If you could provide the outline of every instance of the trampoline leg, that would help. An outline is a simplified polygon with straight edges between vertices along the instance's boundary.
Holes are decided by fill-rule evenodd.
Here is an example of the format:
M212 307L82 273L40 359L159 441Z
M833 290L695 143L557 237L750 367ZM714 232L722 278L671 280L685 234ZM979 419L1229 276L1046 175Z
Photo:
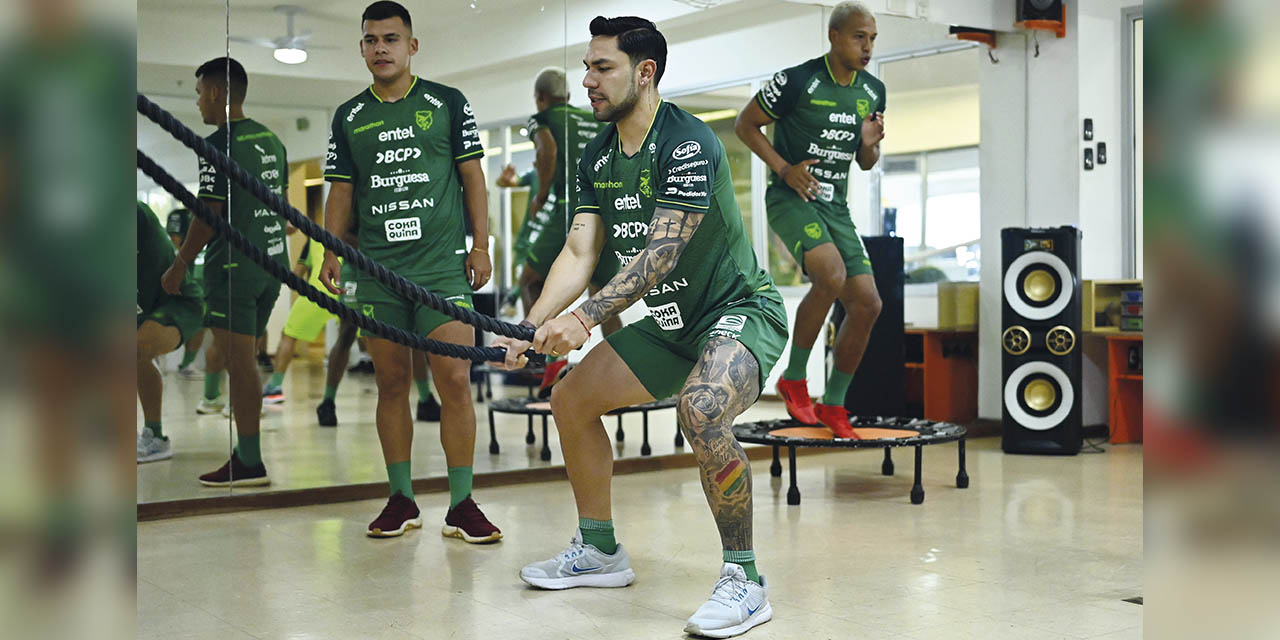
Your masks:
M958 439L958 449L959 467L956 479L956 486L961 489L969 487L969 477L966 470L965 451L966 443L964 438Z
M787 495L787 503L790 505L799 505L801 499L796 480L796 458L794 446L788 446L789 463L790 485Z
M884 459L882 463L882 475L887 476L894 476L894 464L891 457L891 447L884 447Z
M490 437L489 450L490 454L495 455L499 453L499 446L496 440L496 432L494 416L494 412L491 408L488 412L489 422L489 429Z
M780 477L782 474L782 468L779 455L779 446L775 445L772 447L773 451L773 456L772 463L770 467L770 474L774 477Z
M681 430L677 423L677 428L674 440L675 448L683 448L684 444L684 438Z
M542 415L542 435L543 445L540 454L540 459L543 461L551 461L551 452L548 441L548 420L546 415Z
M482 380L476 382L476 402L483 402L483 387L484 383L482 376ZM484 376L485 374L481 374Z
M648 411L642 411L643 439L641 450L641 456L647 456L651 455L651 447L649 441L649 434Z
M922 452L923 448L922 445L915 445L914 481L910 496L911 504L921 504L924 500L924 491L921 482Z
M533 418L533 414L527 414L527 423L526 444L533 444L537 441L534 433Z
M616 441L620 443L624 442L625 436L622 426L622 415L618 413L617 418L617 427L615 435Z
M492 378L491 374L486 373L484 377L485 391L485 397L488 399L492 399L493 396L492 391Z

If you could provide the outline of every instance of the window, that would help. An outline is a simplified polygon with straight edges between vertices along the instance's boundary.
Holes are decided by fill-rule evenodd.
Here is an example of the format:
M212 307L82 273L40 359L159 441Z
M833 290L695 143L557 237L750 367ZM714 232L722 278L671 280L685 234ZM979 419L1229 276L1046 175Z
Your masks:
M883 158L884 173L881 182L885 234L903 237L906 268L913 282L944 280L977 280L979 266L980 208L978 151L976 147L915 153Z

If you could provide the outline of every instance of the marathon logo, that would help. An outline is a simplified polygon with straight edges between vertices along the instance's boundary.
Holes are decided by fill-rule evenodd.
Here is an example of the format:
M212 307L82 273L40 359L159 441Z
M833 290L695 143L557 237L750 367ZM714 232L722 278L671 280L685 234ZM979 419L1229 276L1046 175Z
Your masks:
M853 154L835 149L825 149L810 141L807 151L808 154L833 162L840 161L848 162L853 160Z
M387 242L400 242L420 239L422 236L420 219L416 218L409 218L388 220L384 223L386 238Z
M608 180L604 181L597 181L592 184L595 189L619 189L623 188L623 183L620 181L611 181Z

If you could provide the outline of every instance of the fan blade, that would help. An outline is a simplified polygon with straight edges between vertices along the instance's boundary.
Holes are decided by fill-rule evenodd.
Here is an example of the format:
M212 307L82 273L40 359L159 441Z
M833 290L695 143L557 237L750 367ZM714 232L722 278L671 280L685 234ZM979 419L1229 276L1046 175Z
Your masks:
M272 49L278 48L277 41L265 38L247 37L231 35L228 39L235 42L239 42Z

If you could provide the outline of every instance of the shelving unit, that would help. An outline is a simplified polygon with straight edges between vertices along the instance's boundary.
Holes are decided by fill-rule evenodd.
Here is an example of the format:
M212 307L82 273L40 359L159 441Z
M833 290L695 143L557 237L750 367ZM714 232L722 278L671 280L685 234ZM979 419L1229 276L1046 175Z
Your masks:
M906 370L906 395L909 415L914 412L929 420L963 423L977 419L977 330L947 330L927 328L909 328L905 330Z

